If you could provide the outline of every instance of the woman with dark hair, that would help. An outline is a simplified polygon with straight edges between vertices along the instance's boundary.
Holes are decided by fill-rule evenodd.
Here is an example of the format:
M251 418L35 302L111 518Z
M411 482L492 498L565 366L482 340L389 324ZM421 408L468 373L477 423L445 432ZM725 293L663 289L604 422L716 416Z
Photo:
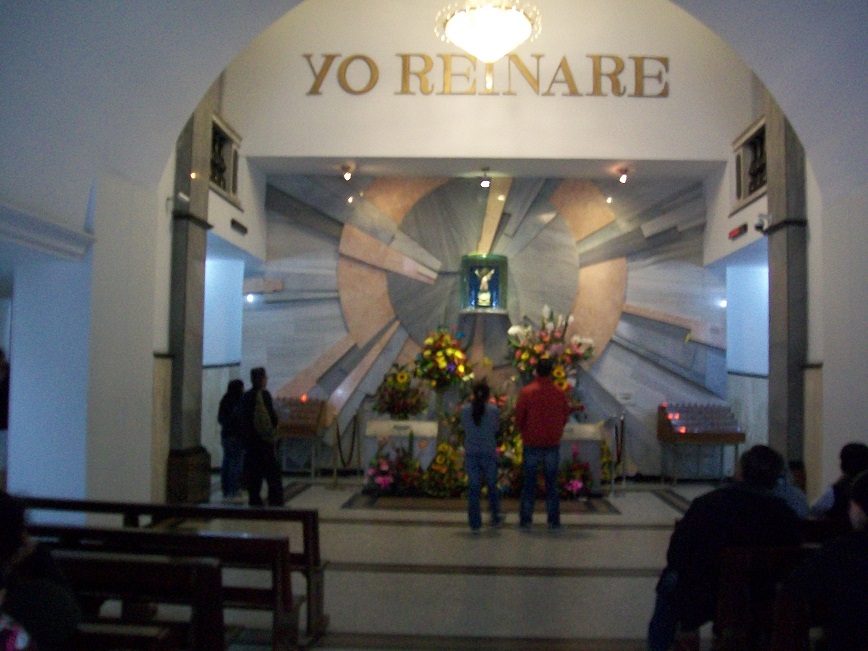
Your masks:
M220 402L218 412L218 421L221 426L221 441L223 452L223 458L221 468L221 485L224 501L233 502L244 501L241 492L245 445L242 434L241 413L241 403L244 392L244 382L239 379L233 379L228 384L226 392Z
M465 433L465 468L468 478L468 518L472 534L479 533L482 522L480 506L483 480L487 487L491 518L491 526L496 527L505 522L500 512L500 498L497 488L497 467L496 440L500 425L500 410L489 402L490 392L488 384L483 380L474 384L471 402L463 406L460 415L461 424Z

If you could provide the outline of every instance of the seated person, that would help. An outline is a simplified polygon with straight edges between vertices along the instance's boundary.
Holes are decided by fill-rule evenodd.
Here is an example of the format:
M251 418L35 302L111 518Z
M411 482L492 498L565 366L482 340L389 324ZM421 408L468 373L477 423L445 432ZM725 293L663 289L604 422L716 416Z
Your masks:
M778 497L784 500L787 504L796 514L801 519L807 518L809 514L809 504L806 496L803 490L794 484L790 470L785 470L781 476L772 492Z
M840 452L840 466L842 474L823 494L811 507L810 515L815 518L833 521L842 524L846 529L850 529L849 514L849 508L850 484L856 476L868 469L868 445L861 443L852 442L843 446Z
M30 635L40 651L71 648L70 640L81 618L81 612L71 587L54 562L48 549L27 536L25 525L25 511L21 502L4 491L0 490L0 586L3 590L2 613L16 622Z
M791 508L772 492L784 470L784 461L780 454L765 445L755 445L742 455L737 465L735 481L732 485L714 490L695 499L673 532L667 553L667 565L658 581L655 608L648 630L648 651L668 651L680 631L693 638L698 649L698 628L713 619L716 611L721 552L724 548L742 545L791 545L800 543L800 521Z
M868 514L868 471L861 473L853 482L849 510L849 517L854 531L828 542L819 550L804 560L783 583L781 588L782 594L807 603L811 611L818 615L823 631L825 649L839 651L863 651L868 648Z

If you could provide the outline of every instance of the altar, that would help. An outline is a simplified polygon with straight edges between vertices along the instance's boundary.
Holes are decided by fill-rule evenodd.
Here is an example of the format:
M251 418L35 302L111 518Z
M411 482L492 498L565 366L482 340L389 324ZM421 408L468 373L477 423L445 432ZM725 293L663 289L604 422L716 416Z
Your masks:
M381 441L386 441L385 450L392 457L397 448L407 449L420 463L423 470L427 469L436 454L438 427L437 420L411 420L369 419L367 423L362 441L361 449L363 468L367 469L381 447ZM413 449L410 451L410 435L412 431Z
M582 423L570 420L565 427L560 447L561 463L571 458L573 446L578 444L578 455L581 462L588 463L592 478L592 484L589 488L594 493L601 493L602 455L602 441L609 432L602 421L594 423Z

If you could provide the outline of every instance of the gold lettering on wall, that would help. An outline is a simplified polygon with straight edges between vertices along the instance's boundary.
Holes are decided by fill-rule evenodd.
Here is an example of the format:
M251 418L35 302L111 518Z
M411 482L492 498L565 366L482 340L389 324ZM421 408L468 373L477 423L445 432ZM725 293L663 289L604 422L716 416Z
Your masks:
M419 91L424 95L428 95L432 93L433 89L427 76L433 67L433 61L430 56L422 54L397 54L402 61L401 90L397 94L416 94L410 90L410 76L417 77L419 85ZM422 70L413 70L412 65L412 59L417 58L422 60Z
M345 92L356 95L364 94L371 90L377 84L379 77L379 73L377 65L371 58L364 55L353 55L342 62L338 70L338 81L340 86ZM366 85L359 89L355 89L350 86L347 77L347 71L350 65L356 61L360 61L367 65L368 71L368 81Z
M560 62L544 95L549 96L554 94L551 89L556 84L565 84L567 88L567 92L561 94L577 96L580 95L579 91L570 68L566 57L563 57Z
M514 96L528 91L537 96L594 97L668 98L670 93L669 57L654 55L632 55L624 57L613 54L588 54L582 59L583 65L578 66L565 55L556 60L546 58L544 54L531 54L532 64L513 53L502 62L484 64L469 54L437 54L436 59L424 53L398 53L400 76L396 95L437 95L452 96L497 95ZM367 94L376 88L380 80L379 66L371 56L355 54L345 58L339 53L323 53L318 64L313 54L303 54L312 75L312 83L306 94L311 96L320 95L335 87L348 94L357 96ZM502 73L505 65L506 76L498 78L497 71Z
M512 84L512 71L513 67L517 70L529 85L535 94L539 95L540 61L543 55L539 54L534 54L530 55L536 60L536 75L534 76L520 58L516 55L510 54L508 58L508 89L503 93L506 95L517 95L513 89Z
M473 76L476 71L476 58L470 55L460 55L442 54L437 56L443 60L443 91L438 94L447 95L457 94L462 95L476 95L476 81ZM460 77L466 79L469 83L464 91L453 91L452 81L453 77ZM463 71L453 72L453 59L463 59L468 65Z
M612 55L587 55L593 61L593 85L592 96L606 96L602 89L602 78L606 77L610 80L611 91L614 96L622 96L625 92L621 85L620 76L624 69L624 61L620 57ZM609 72L603 72L603 59L607 59L613 62L614 66Z
M313 63L311 54L304 54L303 56L307 61L309 66L315 77L313 87L306 93L309 95L321 95L320 89L332 64L336 58L340 57L340 54L327 54L323 55L324 59L323 64L318 72Z
M634 87L634 93L629 96L634 97L668 97L669 93L669 84L668 80L664 82L663 77L664 71L668 76L669 68L669 61L668 57L653 57L631 56L630 59L634 61L635 78ZM661 87L658 93L650 95L645 94L645 79L655 79ZM645 61L651 61L659 64L656 74L648 73L645 72Z

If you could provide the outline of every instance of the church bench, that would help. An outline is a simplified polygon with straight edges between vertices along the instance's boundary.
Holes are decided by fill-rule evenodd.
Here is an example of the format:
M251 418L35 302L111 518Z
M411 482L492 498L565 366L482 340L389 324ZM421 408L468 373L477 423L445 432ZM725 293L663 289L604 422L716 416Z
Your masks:
M113 621L86 621L80 623L72 642L74 651L114 651L121 649L128 651L172 651L178 648L181 643L173 628L165 626Z
M299 611L302 600L293 598L291 586L290 545L287 537L204 532L186 532L123 528L103 528L63 525L37 525L28 526L29 534L54 550L92 551L141 555L154 555L217 558L223 569L230 568L266 571L270 576L270 586L266 588L230 584L224 571L222 581L222 604L224 608L263 610L272 612L272 648L276 651L291 651L297 648L299 636Z
M777 584L808 554L808 546L793 545L789 546L749 546L724 548L721 554L717 607L713 626L715 651L766 651L770 648L774 617L774 606Z
M107 600L144 599L156 604L186 605L190 607L189 625L185 627L184 646L192 651L213 651L225 648L223 611L221 601L221 568L218 560L213 558L127 554L86 551L57 550L54 554L55 561L82 600L100 602ZM75 645L82 649L89 640L100 647L114 639L131 640L129 624L122 622L97 619L80 625ZM162 639L167 641L168 648L177 648L179 640L170 641L169 628L158 626L152 638L155 643ZM140 648L162 648L158 645ZM139 643L143 640L140 629Z
M301 524L303 550L291 549L290 562L292 570L301 574L305 579L307 616L305 642L310 645L324 635L327 629L329 618L324 609L324 580L325 564L320 557L320 544L318 511L310 509L297 509L195 504L176 505L134 502L122 502L39 497L18 496L28 510L68 512L121 516L124 527L144 527L148 523L151 527L188 520L212 522L217 520L238 521L260 521Z

